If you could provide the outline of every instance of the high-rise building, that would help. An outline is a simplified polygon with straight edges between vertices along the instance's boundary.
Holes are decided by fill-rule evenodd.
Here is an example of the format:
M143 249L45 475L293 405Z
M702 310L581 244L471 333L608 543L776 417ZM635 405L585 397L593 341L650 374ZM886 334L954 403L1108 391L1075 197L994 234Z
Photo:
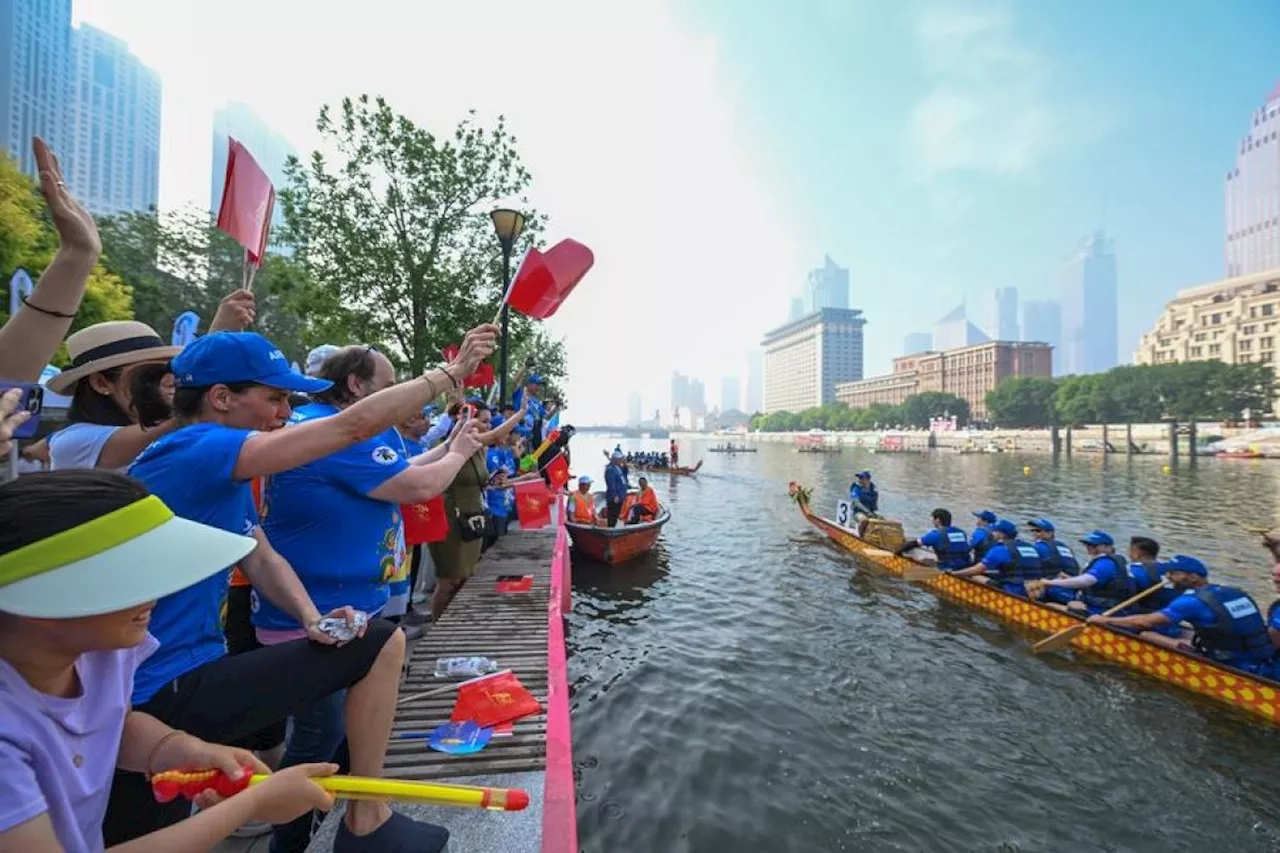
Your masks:
M828 256L824 256L823 266L808 273L806 314L828 308L849 309L849 270L840 267Z
M903 355L907 356L931 350L933 347L933 334L929 332L916 332L905 335L903 343Z
M1079 375L1103 372L1115 366L1118 360L1117 266L1112 242L1099 230L1085 239L1064 266L1062 277L1060 364L1062 375Z
M764 379L762 412L798 411L836 401L835 388L838 383L861 379L863 374L863 328L866 322L860 310L827 308L767 332L762 342L764 353Z
M963 398L969 403L972 418L986 418L986 394L1004 379L1014 377L1047 377L1051 375L1051 351L1046 344L1000 341L991 341L954 350L923 353L894 359L892 373L855 382L842 383L837 389L837 399L852 408L867 408L876 403L899 405L910 396L926 392L950 393Z
M932 349L939 351L952 350L987 342L988 338L967 318L965 304L961 303L936 323L932 338Z
M741 384L737 376L724 376L721 381L720 409L722 413L732 410L740 410L741 404Z
M1022 303L1022 341L1047 343L1053 348L1055 375L1061 373L1059 348L1062 324L1061 310L1059 304L1052 300L1031 300Z
M1180 290L1166 306L1151 331L1143 335L1134 359L1136 364L1161 364L1186 361L1216 360L1232 364L1254 362L1274 365L1279 348L1276 343L1280 324L1280 267L1263 273L1229 279Z
M246 147L278 191L286 185L285 166L290 156L297 156L297 152L287 140L269 126L245 103L232 102L214 113L210 206L211 211L216 213L221 203L226 174L229 138L234 138ZM274 251L281 251L281 247L276 243L284 221L283 205L277 200L272 217L270 248Z
M1225 184L1226 216L1226 275L1230 278L1251 275L1280 267L1280 107L1280 81L1261 106L1251 115L1251 126L1239 144L1235 168L1227 174Z
M15 159L22 171L34 177L37 173L31 143L34 136L42 136L60 155L65 169L72 159L68 149L73 121L72 0L0 0L0 147Z
M673 372L671 380L671 397L669 410L674 413L682 407L688 407L690 402L690 379L678 372Z
M1016 287L1003 287L995 290L989 303L985 333L990 340L1007 341L1020 341L1018 330L1018 301Z
M158 205L161 102L161 77L132 54L125 42L93 26L83 25L72 32L74 96L72 138L64 171L70 186L91 213L102 216L153 209Z
M640 425L642 418L642 403L640 394L635 391L631 391L628 398L628 414L627 425L631 427L636 427Z
M802 295L797 297L792 297L790 301L789 318L789 322L794 322L802 318L806 312L805 308L806 300Z
M689 398L687 404L695 415L704 415L707 411L705 384L700 380L690 378L689 383Z
M762 411L763 403L763 351L757 348L753 348L748 352L747 365L747 378L745 407L744 411L748 414L754 414Z

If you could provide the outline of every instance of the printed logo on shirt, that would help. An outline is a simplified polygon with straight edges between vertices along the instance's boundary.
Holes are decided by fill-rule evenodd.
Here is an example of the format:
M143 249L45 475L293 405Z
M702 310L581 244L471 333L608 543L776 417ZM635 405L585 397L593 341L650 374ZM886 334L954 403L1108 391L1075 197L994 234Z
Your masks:
M395 463L399 457L397 453L391 448L385 445L380 445L374 449L371 455L373 460L379 464L384 465L390 465Z

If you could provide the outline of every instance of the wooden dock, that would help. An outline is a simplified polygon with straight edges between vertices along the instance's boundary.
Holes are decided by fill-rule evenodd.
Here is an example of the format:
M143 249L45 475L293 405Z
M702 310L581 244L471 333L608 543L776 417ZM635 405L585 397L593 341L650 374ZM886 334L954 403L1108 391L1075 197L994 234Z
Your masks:
M524 789L530 796L530 806L522 812L493 812L395 804L396 810L450 829L449 853L577 853L577 837L562 614L568 603L569 568L567 535L558 511L556 524L543 530L510 532L484 554L476 570L439 620L411 645L393 728L394 732L426 732L450 720L457 691L438 692L441 688L464 680L435 678L435 662L443 657L482 656L496 661L501 669L511 669L542 706L543 712L515 721L511 737L493 737L483 751L459 757L431 750L424 739L391 741L384 767L385 777ZM327 817L309 846L308 853L329 853L342 805ZM502 575L532 575L533 590L523 593L496 593L495 583ZM432 690L438 695L414 698Z

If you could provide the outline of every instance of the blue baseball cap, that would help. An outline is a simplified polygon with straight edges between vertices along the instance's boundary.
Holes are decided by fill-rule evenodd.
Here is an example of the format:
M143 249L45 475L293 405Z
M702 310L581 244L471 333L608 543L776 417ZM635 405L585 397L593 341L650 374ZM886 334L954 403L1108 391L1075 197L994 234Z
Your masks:
M855 475L857 479L864 479L862 478L871 479L871 472L867 470L864 470L859 472Z
M1109 546L1114 546L1114 541L1112 537L1104 531L1094 530L1081 539L1080 541L1087 545L1100 546L1104 545Z
M305 393L324 391L332 386L332 381L303 376L293 372L284 354L263 336L249 332L216 332L198 338L173 358L171 364L178 387L204 388L219 384L250 382L284 390Z
M475 395L465 397L464 403L467 404L477 406L485 406L485 402L483 398Z
M1177 571L1189 573L1204 577L1208 577L1208 568L1201 560L1189 556L1179 554L1159 566L1164 572Z
M533 374L528 377L525 384L528 385L533 385L535 384L540 385L544 384L543 377L537 374Z
M616 449L612 452L611 457L613 459L624 459L624 454L620 449Z
M996 514L988 510L981 510L983 511L973 512L972 515L977 518L988 524L994 524L999 520Z
M995 522L992 528L993 530L1011 538L1015 538L1017 534L1017 530L1016 526L1013 522L1006 519L1002 519Z
M1051 532L1055 532L1055 527L1052 522L1043 517L1034 519L1027 522L1027 525L1033 529Z
M590 485L593 481L591 477L587 475L582 475L584 476L579 477L578 482L581 485Z

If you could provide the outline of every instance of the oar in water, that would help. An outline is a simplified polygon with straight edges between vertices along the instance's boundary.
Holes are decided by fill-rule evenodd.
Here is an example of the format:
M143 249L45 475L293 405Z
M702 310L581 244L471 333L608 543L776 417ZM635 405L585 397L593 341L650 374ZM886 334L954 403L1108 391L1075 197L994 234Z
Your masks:
M1033 653L1037 654L1062 648L1068 645L1089 626L1084 621L1079 624L1068 627L1037 643L1033 647ZM1101 614L1105 616L1112 616L1139 601L1158 590L1169 588L1161 584L1156 584L1148 588Z

